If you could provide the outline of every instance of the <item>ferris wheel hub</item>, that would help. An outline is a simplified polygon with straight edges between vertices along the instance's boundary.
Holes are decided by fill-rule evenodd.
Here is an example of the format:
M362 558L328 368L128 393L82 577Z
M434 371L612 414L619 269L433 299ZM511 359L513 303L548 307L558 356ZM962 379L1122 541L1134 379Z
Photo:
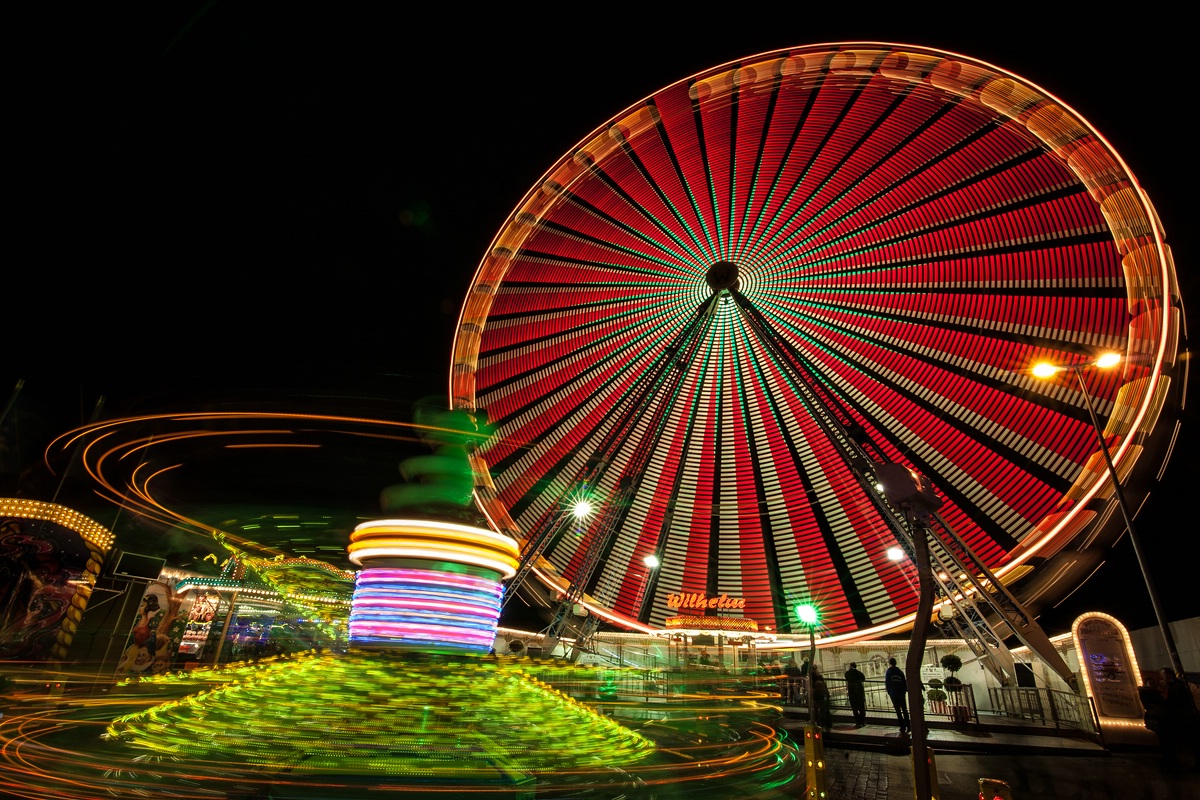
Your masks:
M706 282L714 294L724 290L737 289L739 282L739 269L736 263L729 261L716 261L709 269L706 275Z

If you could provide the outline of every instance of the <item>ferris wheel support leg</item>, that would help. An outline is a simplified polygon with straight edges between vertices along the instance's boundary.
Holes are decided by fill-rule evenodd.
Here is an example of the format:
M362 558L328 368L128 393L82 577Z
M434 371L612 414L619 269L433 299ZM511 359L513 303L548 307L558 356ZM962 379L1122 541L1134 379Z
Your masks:
M934 579L930 559L927 527L922 524L913 524L913 513L909 507L905 511L910 528L913 532L913 546L918 575L918 606L906 659L912 759L914 766L914 788L916 800L929 800L936 797L929 769L924 768L930 757L927 745L927 729L924 713L924 692L920 676L930 622L932 616L934 595Z

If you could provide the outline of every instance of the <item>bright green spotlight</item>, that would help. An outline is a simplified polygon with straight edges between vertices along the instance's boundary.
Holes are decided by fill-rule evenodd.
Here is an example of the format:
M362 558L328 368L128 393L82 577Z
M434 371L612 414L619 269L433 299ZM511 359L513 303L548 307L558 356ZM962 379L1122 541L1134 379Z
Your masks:
M811 627L816 625L819 619L819 615L816 607L809 603L805 603L796 606L794 610L797 617L804 625Z

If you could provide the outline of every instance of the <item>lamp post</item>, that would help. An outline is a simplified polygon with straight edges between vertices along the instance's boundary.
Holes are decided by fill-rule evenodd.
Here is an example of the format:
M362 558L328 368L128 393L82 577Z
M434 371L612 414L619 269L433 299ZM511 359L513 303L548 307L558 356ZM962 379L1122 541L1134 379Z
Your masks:
M1173 670L1177 674L1182 673L1183 667L1156 589L1150 573L1132 517L1123 493L1121 482L1115 468L1083 374L1083 369L1090 367L1107 368L1114 366L1120 361L1120 354L1107 353L1092 361L1081 364L1060 365L1040 363L1033 367L1032 372L1035 377L1047 379L1064 370L1072 371L1078 381L1113 487L1121 514L1141 572Z
M642 588L643 594L648 585L652 572L660 566L660 560L655 554L649 554L642 560L647 570L645 574Z
M812 603L803 603L795 607L794 611L799 621L809 629L809 671L806 677L809 720L805 727L806 799L811 800L819 800L827 796L826 765L823 740L820 724L817 719L815 704L814 677L816 669L815 652L815 629L819 621L819 611Z
M560 598L560 604L554 618L543 637L543 649L546 656L552 658L562 639L562 635L571 625L569 619L574 613L578 601L582 595L581 587L577 586L575 578L568 580ZM593 502L586 484L577 489L573 497L567 498L567 507L574 522L574 534L577 539L582 539L592 516L596 511L596 506ZM564 655L571 663L576 660L584 643L583 626L577 623L574 626L575 643L570 649L564 648Z
M809 635L809 670L805 680L807 691L807 702L810 724L816 726L815 707L815 696L812 677L815 666L815 629L819 620L819 615L815 606L807 603L796 606L795 611L796 615L800 622L807 627Z
M661 562L655 554L649 554L642 560L646 568L640 588L638 601L636 604L638 617L640 618L641 612L646 603L647 599L646 592L649 586L649 582L653 572L659 567Z

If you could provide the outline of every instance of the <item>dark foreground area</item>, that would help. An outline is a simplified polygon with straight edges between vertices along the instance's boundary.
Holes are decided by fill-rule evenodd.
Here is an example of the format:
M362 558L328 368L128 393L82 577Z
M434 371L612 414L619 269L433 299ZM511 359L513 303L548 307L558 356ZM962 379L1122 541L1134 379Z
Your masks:
M1200 796L1200 773L1195 770L1167 771L1160 768L1155 754L1111 753L1100 755L1025 755L947 754L936 755L939 800L976 800L979 796L979 778L996 778L1008 783L1013 800L1197 800ZM858 750L830 748L827 752L829 767L827 797L831 800L909 800L913 797L911 763L908 755L878 750Z

